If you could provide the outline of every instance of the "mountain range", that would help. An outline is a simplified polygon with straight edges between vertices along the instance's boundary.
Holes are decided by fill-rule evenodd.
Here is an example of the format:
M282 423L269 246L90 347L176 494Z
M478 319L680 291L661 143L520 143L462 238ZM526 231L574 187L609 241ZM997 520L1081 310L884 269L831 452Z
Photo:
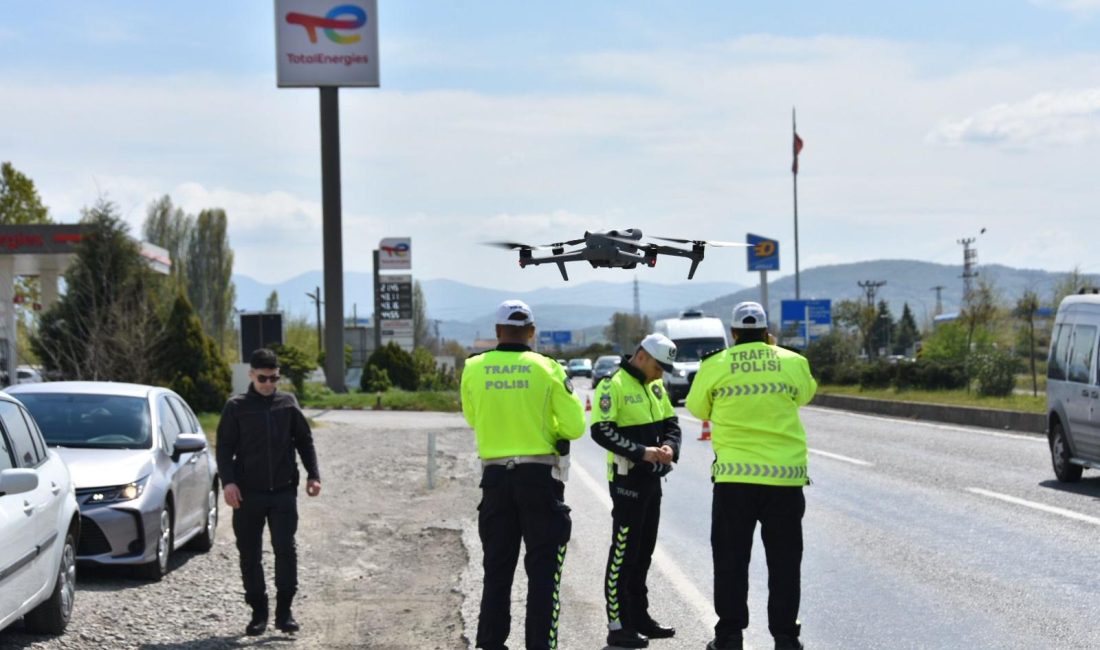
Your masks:
M520 298L533 307L540 330L573 330L575 341L586 343L601 339L601 331L615 312L633 312L634 283L591 282L550 287L521 292L474 286L446 279L421 280L429 318L437 320L440 336L468 344L476 338L493 337L493 310L503 299ZM896 318L907 302L919 324L927 324L937 312L935 287L940 286L941 312L957 311L963 294L962 267L910 260L879 260L810 268L800 272L801 298L866 299L866 293L857 283L869 281L886 282L876 290L875 300L885 300ZM672 316L687 308L701 308L704 312L726 318L734 304L743 300L760 300L760 289L731 283L703 283L685 282L668 285L638 281L640 311L654 319ZM272 291L277 291L281 310L314 321L314 304L305 294L324 284L321 271L312 271L276 284L265 284L247 276L234 275L238 310L261 310ZM1028 288L1038 293L1042 302L1050 302L1057 283L1067 274L986 264L978 268L978 280L991 283L1000 301L1010 305ZM345 274L345 313L363 318L370 316L373 297L371 273L349 272ZM769 313L778 310L779 301L794 298L794 275L788 275L769 282Z

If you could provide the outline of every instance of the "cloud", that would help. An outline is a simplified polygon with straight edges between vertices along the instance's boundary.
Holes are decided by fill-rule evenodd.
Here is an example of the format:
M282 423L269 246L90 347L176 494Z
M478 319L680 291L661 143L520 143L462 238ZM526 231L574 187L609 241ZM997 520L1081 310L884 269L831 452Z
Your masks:
M961 120L945 122L932 131L928 137L929 142L952 145L961 144L994 145L1014 148L1051 147L1082 144L1100 136L1100 87L1079 90L1039 93L1022 102L1013 104L1003 103L992 106Z

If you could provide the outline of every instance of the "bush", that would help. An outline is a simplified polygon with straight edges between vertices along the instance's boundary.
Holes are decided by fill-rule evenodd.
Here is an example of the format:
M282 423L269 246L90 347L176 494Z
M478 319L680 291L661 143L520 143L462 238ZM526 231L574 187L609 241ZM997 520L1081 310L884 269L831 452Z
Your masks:
M316 367L315 361L306 353L296 346L288 344L273 344L269 347L276 353L280 367L280 372L290 378L297 395L301 396L305 394L304 380Z
M221 355L214 340L203 332L201 323L187 298L179 292L166 324L163 342L156 360L162 382L177 393L196 411L221 411L232 389L230 368Z
M873 389L889 387L895 383L895 379L897 372L896 366L888 362L882 360L866 364L861 368L859 383L862 388L868 388Z
M360 387L362 391L371 393L386 392L392 388L392 383L389 377L387 370L372 364L365 369L361 376Z
M393 385L404 390L413 391L417 390L418 380L417 373L412 356L393 341L374 351L369 358L367 366L374 365L386 371Z
M924 390L952 390L966 388L968 381L965 366L962 362L954 361L923 358L912 364L912 387Z
M1020 368L1020 360L1010 352L998 349L983 353L974 355L972 364L979 394L986 396L1006 396L1011 394L1015 387L1015 376Z

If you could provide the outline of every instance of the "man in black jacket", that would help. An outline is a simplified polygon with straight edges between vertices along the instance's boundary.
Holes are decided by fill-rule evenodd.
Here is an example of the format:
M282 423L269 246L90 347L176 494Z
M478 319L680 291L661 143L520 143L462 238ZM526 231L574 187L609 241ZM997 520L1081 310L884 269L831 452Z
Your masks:
M217 432L217 462L226 502L233 510L233 527L237 542L246 601L252 607L252 618L245 631L250 636L262 634L268 622L268 601L262 561L262 539L265 523L270 526L271 541L275 557L275 583L277 589L275 627L284 632L297 632L300 626L292 617L291 606L297 587L297 563L295 537L298 522L297 501L298 469L294 453L296 448L307 473L307 494L312 497L320 494L321 484L311 430L294 396L275 390L279 376L277 356L269 349L257 349L250 357L250 386L246 392L230 398L223 409Z

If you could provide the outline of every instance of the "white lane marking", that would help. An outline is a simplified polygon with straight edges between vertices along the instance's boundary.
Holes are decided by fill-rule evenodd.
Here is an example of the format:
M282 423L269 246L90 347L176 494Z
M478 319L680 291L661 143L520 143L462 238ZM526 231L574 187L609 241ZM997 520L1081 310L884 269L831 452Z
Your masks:
M717 621L717 617L715 613L710 599L703 594L663 549L662 545L658 544L655 549L652 558L653 563L666 577L676 590L690 606L694 608L701 622L708 627L712 628ZM612 503L606 487L601 485L585 470L577 464L572 464L569 471L580 480L610 512L612 508Z
M1033 435L1006 433L977 428L931 423L900 417L881 416L856 413L839 409L820 407L803 407L804 409L820 413L849 416L857 418L894 422L902 422L909 424L944 430L979 434L987 436L1046 443L1046 437L1037 433Z
M809 448L808 451L813 454L841 461L861 466L873 466L873 463L866 461L842 455Z
M969 487L967 491L976 494L996 499L1010 503L1030 508L1084 522L1095 525L1100 526L1100 518L1093 517L1059 507L1051 506L975 487Z

